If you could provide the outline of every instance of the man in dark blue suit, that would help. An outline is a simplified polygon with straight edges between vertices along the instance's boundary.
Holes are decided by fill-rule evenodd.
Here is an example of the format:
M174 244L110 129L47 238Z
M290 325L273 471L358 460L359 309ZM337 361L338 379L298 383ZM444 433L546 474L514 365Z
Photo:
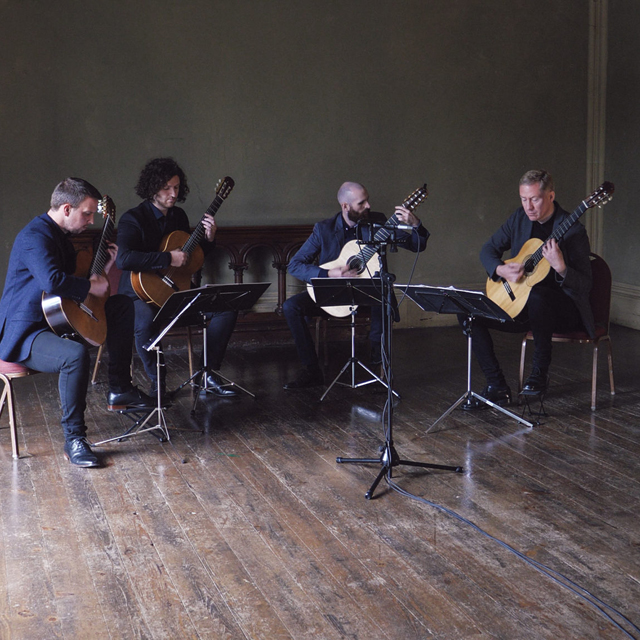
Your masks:
M553 333L583 330L593 337L595 333L595 325L589 299L591 284L590 244L584 225L577 222L570 227L559 243L549 237L558 226L564 223L570 214L562 209L555 199L555 191L552 177L546 170L530 170L520 178L519 189L521 205L482 247L480 257L489 277L496 281L500 279L515 283L524 277L524 264L517 262L504 263L503 253L509 250L512 258L517 256L525 243L532 237L544 241L542 253L551 266L547 277L532 287L525 308L514 318L515 322L504 324L494 321L479 319L474 321L472 342L474 353L486 378L486 385L481 395L502 407L511 401L511 392L495 354L489 328L518 333L533 331L534 347L532 370L524 385L523 394L532 396L544 393L548 385ZM487 405L474 399L462 407L466 409L482 409ZM465 317L459 316L459 321L464 325Z
M354 277L358 275L356 271L352 271L346 265L328 270L318 266L335 260L346 243L356 239L356 229L358 222L385 225L386 218L383 214L370 211L369 193L362 185L354 182L345 182L340 188L337 196L341 211L332 217L316 224L311 235L292 259L288 267L288 273L308 284L312 278L327 277ZM304 292L287 299L283 306L284 314L295 341L302 368L296 379L283 386L289 390L322 385L324 380L306 318L321 314L320 310L308 293ZM395 208L395 216L401 224L413 226L414 232L398 234L403 247L415 252L424 250L429 234L417 217L406 208L400 206ZM372 307L370 328L371 358L372 364L378 364L382 361L380 351L382 327L381 307ZM363 228L363 239L367 240L370 233L370 226Z
M89 278L75 277L76 257L69 235L83 232L93 221L101 195L91 184L79 178L67 178L58 185L53 192L49 211L33 219L17 236L11 252L3 295L0 301L0 359L20 363L36 371L59 373L59 391L62 409L61 420L65 438L64 451L71 463L83 467L97 467L99 462L86 440L84 415L89 374L89 353L84 344L59 337L51 331L44 316L41 303L43 292L81 303L89 293L102 297L108 293L108 279L103 275L93 275ZM107 317L107 346L109 350L109 404L138 407L153 407L154 401L131 385L130 369L133 334L133 305L125 296L111 296L104 307ZM115 260L117 248L110 244L107 273Z

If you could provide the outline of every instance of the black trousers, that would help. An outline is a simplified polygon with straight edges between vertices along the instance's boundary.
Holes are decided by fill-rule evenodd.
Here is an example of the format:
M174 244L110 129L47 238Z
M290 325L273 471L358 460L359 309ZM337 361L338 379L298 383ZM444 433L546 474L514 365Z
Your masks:
M39 334L33 342L29 357L21 363L39 372L59 373L58 385L62 411L61 422L66 439L85 436L86 432L84 417L87 389L90 371L90 359L87 346L83 343L59 337L47 329ZM134 321L134 312L133 301L124 295L115 295L108 298L105 308L107 320L107 347L109 355L108 375L110 392L126 392L131 386L130 368Z
M310 368L320 368L313 340L308 325L308 318L320 316L324 313L306 291L288 298L283 305L283 312L294 339L299 358L303 366ZM382 331L382 307L371 307L371 315L369 339L373 348L375 344L380 346Z
M155 336L151 335L151 323L158 310L156 306L137 299L133 301L135 308L135 343L138 354L141 359L146 373L153 385L157 385L157 365L155 352L146 350L144 346ZM238 313L234 311L226 311L213 314L206 329L208 350L207 355L209 369L218 370L221 366L226 352L227 346L235 327Z
M584 330L579 312L575 304L561 289L537 285L533 287L524 310L515 318L513 323L502 323L490 320L475 319L473 324L472 343L473 352L488 384L497 385L505 384L504 376L494 351L493 341L489 330L493 329L511 333L525 333L529 331L533 332L534 342L533 366L546 370L551 363L552 333ZM461 314L457 317L461 326L465 326L467 318Z

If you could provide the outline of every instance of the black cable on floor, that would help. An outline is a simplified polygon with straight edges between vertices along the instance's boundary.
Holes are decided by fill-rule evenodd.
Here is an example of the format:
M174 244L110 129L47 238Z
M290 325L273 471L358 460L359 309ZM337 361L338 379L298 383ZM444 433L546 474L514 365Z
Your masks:
M525 555L508 544L485 531L477 525L454 511L436 503L410 493L385 476L388 486L400 494L428 505L462 522L512 553L549 578L559 585L567 589L585 601L597 610L605 618L632 640L640 640L640 628L636 625L623 614L600 599L596 596L567 577L551 568ZM617 616L633 628L639 635L635 636L624 628L612 615Z

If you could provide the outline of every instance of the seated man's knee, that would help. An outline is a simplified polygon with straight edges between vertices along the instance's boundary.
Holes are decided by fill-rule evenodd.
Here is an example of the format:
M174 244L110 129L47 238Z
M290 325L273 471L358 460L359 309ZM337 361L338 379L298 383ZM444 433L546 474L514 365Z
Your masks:
M63 368L70 370L74 370L80 368L88 368L90 363L90 358L88 349L84 344L70 340L68 340L63 352Z

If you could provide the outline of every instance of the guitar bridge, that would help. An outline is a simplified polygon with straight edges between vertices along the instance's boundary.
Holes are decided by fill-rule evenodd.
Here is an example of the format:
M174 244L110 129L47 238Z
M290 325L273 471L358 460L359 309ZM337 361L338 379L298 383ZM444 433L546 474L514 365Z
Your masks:
M178 286L166 275L161 278L164 284L165 284L177 292L179 290Z
M515 295L508 282L509 281L503 280L503 286L509 297L512 302L515 301Z

